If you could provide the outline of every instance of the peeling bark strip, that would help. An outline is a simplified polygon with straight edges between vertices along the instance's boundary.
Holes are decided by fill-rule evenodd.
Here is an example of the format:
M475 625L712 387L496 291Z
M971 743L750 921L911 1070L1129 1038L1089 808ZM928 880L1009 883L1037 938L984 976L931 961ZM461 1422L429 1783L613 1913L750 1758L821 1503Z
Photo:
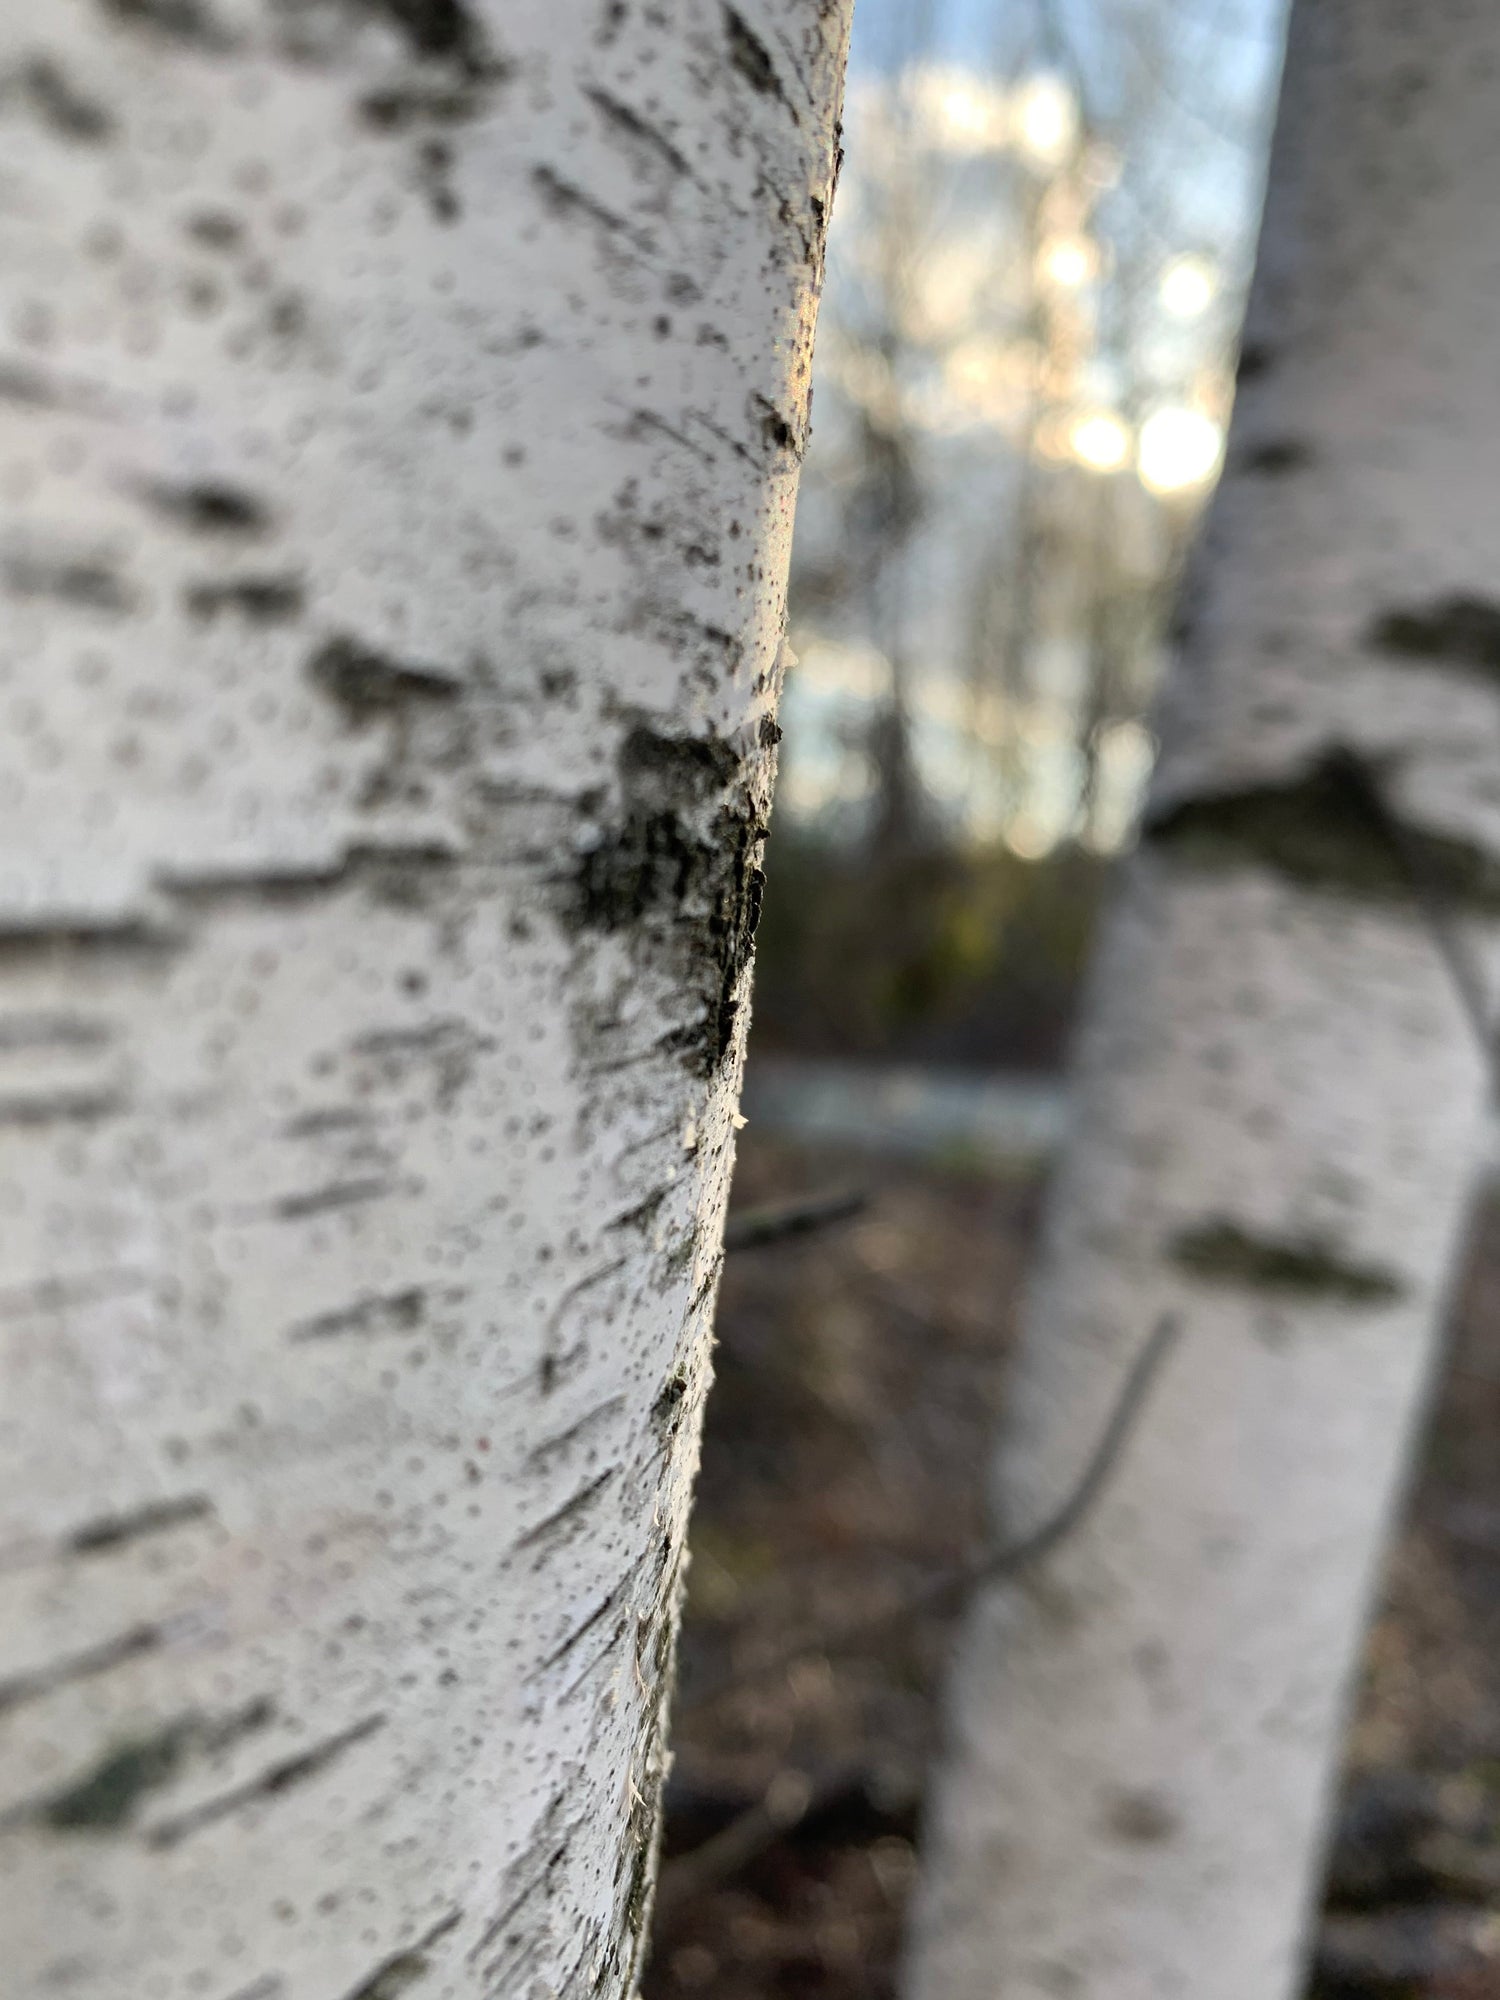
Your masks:
M0 163L13 351L0 355L6 493L0 595L13 639L0 793L0 1987L91 2000L170 1992L223 2000L631 2000L648 1918L684 1534L704 1394L774 762L787 570L849 0L660 0L58 0L0 0Z
M1231 440L1183 635L1187 659L1164 693L1154 801L1102 945L1081 1043L1075 1114L1012 1373L995 1486L1001 1528L1016 1537L1049 1518L1127 1370L1138 1327L1175 1313L1183 1336L1099 1504L1019 1589L990 1591L973 1606L950 1690L947 1750L935 1785L906 1986L908 2000L1292 1999L1306 1989L1305 1936L1348 1685L1443 1314L1445 1282L1486 1142L1487 1051L1500 983L1500 854L1493 783L1500 761L1500 614L1483 579L1500 410L1492 331L1500 310L1499 10L1440 0L1415 22L1406 0L1297 0Z

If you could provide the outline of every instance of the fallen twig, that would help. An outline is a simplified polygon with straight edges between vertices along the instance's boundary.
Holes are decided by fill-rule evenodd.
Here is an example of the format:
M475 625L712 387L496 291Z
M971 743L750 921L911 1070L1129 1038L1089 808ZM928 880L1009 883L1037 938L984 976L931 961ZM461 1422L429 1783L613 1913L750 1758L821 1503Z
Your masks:
M851 1191L815 1197L799 1202L771 1205L750 1210L730 1220L726 1227L724 1245L726 1253L755 1248L790 1237L812 1233L858 1215L868 1207L870 1197L865 1191Z

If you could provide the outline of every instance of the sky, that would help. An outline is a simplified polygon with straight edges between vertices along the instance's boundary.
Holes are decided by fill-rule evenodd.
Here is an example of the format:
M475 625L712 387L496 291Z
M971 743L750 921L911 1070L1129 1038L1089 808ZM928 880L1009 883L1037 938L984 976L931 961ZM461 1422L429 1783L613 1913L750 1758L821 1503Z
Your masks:
M868 400L849 379L850 358L869 374L882 285L870 268L869 193L878 201L884 139L878 129L895 77L920 73L928 84L923 118L950 97L959 114L953 161L920 195L914 231L934 254L919 281L929 320L944 299L975 311L976 336L905 345L900 396L924 443L925 526L913 544L903 597L917 694L917 730L932 790L958 795L974 762L964 739L980 712L956 696L958 623L944 612L970 587L977 565L1002 563L1021 461L1015 416L1005 414L1006 310L996 285L1018 254L1014 137L985 152L984 119L1032 90L1044 115L1049 91L1098 143L1108 171L1086 217L1042 244L1066 291L1068 263L1102 255L1138 289L1115 286L1116 338L1094 332L1086 374L1052 415L1052 454L1105 478L1123 476L1155 493L1206 494L1217 464L1227 406L1228 363L1251 258L1281 51L1283 0L857 0L851 63L845 177L834 213L818 369L824 384L804 486L802 549L824 558L840 527L828 493L848 476L849 410ZM801 623L808 670L790 690L784 806L797 818L861 782L848 746L858 735L861 704L880 699L883 635L848 631ZM1042 697L1021 720L1051 839L1068 826L1079 758L1070 738L1082 664L1064 645L1037 654ZM1123 830L1150 761L1139 723L1130 717L1113 757L1123 791L1114 819ZM974 159L963 164L963 118L973 114ZM975 309L975 284L991 287Z

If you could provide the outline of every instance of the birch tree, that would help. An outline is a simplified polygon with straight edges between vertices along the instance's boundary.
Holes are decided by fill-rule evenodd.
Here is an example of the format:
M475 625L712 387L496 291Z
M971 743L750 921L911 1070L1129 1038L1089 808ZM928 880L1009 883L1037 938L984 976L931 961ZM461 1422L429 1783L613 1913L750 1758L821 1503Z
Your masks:
M1225 481L1201 558L1141 851L1129 868L1093 984L1071 1149L1054 1194L994 1476L1000 1530L1019 1534L1066 1494L1151 1327L1173 1314L1181 1334L1102 1501L1042 1566L974 1604L951 1691L949 1748L937 1788L907 1985L915 2000L1287 2000L1297 1988L1346 1690L1437 1341L1446 1281L1483 1144L1486 1068L1429 917L1451 910L1455 943L1483 957L1500 903L1500 621L1492 554L1500 396L1493 351L1500 312L1500 13L1462 0L1297 0Z
M7 1993L95 2000L366 2000L618 1996L634 1990L649 1892L684 1529L707 1361L775 744L785 572L836 138L848 0L62 0L0 3L0 267L3 271L0 820L0 1975Z

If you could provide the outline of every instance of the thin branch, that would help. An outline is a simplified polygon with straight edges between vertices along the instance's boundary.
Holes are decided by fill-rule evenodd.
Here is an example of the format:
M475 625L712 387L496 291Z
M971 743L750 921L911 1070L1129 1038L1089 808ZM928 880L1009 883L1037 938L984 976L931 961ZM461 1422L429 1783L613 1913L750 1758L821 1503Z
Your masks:
M724 1245L726 1253L756 1248L790 1237L812 1233L858 1215L868 1209L870 1198L867 1192L857 1190L833 1195L816 1196L804 1201L756 1208L732 1219L726 1227Z
M729 1670L680 1704L678 1713L697 1713L742 1687L761 1680L804 1658L847 1652L912 1615L961 1599L976 1587L1015 1576L1035 1566L1079 1527L1106 1487L1163 1362L1180 1334L1180 1323L1173 1313L1163 1314L1132 1365L1098 1441L1079 1478L1057 1510L1034 1529L1014 1541L982 1549L968 1561L929 1580L879 1612L793 1642L752 1664Z
M763 1797L730 1819L725 1825L685 1853L662 1862L655 1895L658 1914L695 1900L709 1889L738 1875L802 1821L820 1794L802 1772L784 1768L775 1775Z

